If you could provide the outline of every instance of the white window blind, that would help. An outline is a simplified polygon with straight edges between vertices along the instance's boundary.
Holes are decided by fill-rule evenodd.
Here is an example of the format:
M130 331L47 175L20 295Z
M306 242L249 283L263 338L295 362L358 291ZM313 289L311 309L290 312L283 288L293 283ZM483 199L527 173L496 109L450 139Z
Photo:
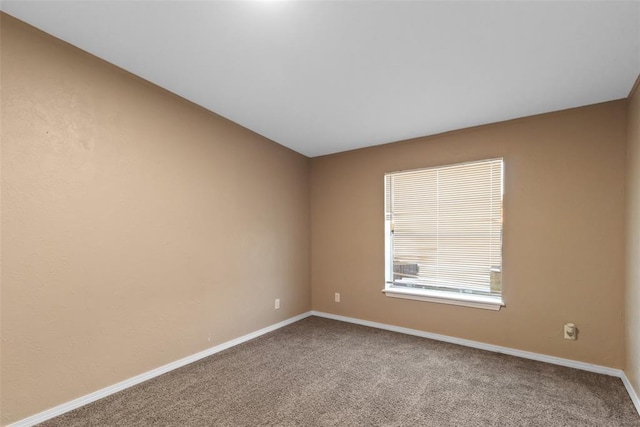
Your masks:
M475 294L489 296L500 296L502 291L502 196L503 160L499 158L430 168L385 174L385 206L387 265L386 288L432 289L454 293Z

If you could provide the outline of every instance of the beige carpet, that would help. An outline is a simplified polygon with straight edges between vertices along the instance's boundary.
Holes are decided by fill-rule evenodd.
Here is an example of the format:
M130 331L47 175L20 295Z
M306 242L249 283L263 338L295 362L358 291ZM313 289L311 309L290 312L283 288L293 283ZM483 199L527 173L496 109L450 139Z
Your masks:
M404 426L640 426L640 420L620 379L439 342L315 317L311 317L71 412L43 424L47 426Z

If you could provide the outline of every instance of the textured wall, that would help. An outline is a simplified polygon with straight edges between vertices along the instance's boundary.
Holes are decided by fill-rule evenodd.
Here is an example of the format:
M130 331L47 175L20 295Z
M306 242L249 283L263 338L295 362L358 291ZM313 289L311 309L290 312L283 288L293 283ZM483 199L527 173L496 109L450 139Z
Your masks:
M634 92L629 100L628 109L628 164L627 187L627 225L628 229L627 252L627 270L626 321L627 365L626 374L640 397L640 87L640 77L639 75Z
M3 14L1 20L2 148L2 423L9 423L298 314L310 310L308 159L181 99ZM282 308L276 312L273 306L275 297L281 298Z
M626 101L622 100L419 139L322 157L313 158L311 163L312 263L312 307L316 310L432 332L618 368L624 366L623 321L625 214ZM503 282L506 307L499 312L386 297L381 291L384 287L383 176L384 172L460 162L500 156L505 158L505 173ZM581 331L577 341L563 340L563 325L573 321ZM333 302L333 292L341 292L342 303Z

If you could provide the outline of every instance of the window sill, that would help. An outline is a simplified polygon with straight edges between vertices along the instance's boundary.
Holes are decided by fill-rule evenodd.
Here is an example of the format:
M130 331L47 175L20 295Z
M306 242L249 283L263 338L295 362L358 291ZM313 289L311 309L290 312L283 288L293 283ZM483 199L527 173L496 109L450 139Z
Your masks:
M391 288L387 288L382 291L386 296L391 297L438 303L448 304L483 309L498 311L504 304L501 298L477 295L461 294L454 294L447 292L433 290L415 289Z

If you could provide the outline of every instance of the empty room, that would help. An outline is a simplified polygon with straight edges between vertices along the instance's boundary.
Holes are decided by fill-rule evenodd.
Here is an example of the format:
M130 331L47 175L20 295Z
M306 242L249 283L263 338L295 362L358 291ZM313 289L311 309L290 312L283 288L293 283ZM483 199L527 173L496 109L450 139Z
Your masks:
M1 1L0 6L0 426L640 426L640 2L636 1L60 1Z

